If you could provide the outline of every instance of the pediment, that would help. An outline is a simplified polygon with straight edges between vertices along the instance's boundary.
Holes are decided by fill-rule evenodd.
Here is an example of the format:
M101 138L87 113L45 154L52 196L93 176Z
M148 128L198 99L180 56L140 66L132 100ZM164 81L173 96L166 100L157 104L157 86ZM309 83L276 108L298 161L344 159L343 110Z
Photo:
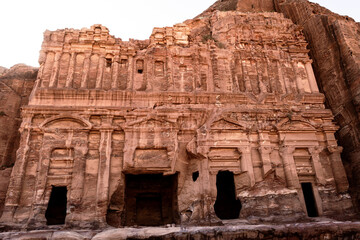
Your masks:
M314 131L317 129L309 123L301 121L290 121L292 122L287 122L279 127L279 130L288 131Z
M148 119L145 119L138 121L133 122L127 125L134 127L141 128L149 128L147 129L156 128L169 128L174 127L174 123L171 122L164 119L159 119L152 118Z
M47 120L39 127L46 129L67 129L71 130L82 129L89 129L91 128L91 124L85 120L69 116L63 116L59 117L54 117Z
M214 130L242 130L245 128L239 124L231 120L225 119L221 119L216 121L211 125L211 129Z

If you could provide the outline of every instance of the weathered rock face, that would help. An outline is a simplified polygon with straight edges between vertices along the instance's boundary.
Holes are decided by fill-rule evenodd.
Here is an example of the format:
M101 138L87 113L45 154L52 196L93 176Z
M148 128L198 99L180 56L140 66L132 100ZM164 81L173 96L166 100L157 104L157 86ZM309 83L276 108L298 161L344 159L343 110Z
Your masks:
M303 0L298 1L276 0L276 10L282 12L295 23L303 27L306 39L309 43L310 55L312 59L316 77L321 90L325 94L327 104L331 109L340 128L337 133L339 143L344 149L342 156L351 185L350 189L353 196L354 202L359 210L360 204L360 191L358 187L360 183L360 121L359 117L360 107L360 24L348 17L339 16L320 6Z
M10 69L0 67L0 147L0 179L1 177L0 186L0 215L2 212L3 207L10 176L11 168L15 161L16 151L19 146L20 135L18 130L21 122L20 113L20 108L28 103L29 96L36 80L37 72L37 68L35 68L20 64L14 66Z
M222 219L237 218L253 218L323 216L346 219L354 213L348 190L348 183L334 134L339 129L333 122L333 115L324 105L325 98L318 89L302 28L280 14L272 11L280 6L278 2L265 1L219 1L198 17L173 27L155 28L149 40L125 42L110 35L106 27L96 24L89 29L46 31L39 61L41 65L35 87L28 105L23 107L20 144L7 195L2 221L11 224L25 225L31 228L43 227L47 224L65 224L71 227L87 227L149 225L180 224L220 224Z

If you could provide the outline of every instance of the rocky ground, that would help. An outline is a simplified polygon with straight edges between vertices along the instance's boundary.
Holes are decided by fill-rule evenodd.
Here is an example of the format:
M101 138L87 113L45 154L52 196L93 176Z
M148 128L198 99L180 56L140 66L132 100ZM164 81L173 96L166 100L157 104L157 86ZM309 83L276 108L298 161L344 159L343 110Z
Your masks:
M0 239L6 240L11 239L31 240L40 239L67 239L80 240L91 239L95 240L106 239L198 239L290 239L294 240L301 239L317 239L322 240L329 239L335 239L339 240L346 239L360 239L360 222L349 221L341 222L323 218L318 218L310 222L283 224L271 224L267 223L259 224L252 224L251 221L243 220L232 220L224 221L224 226L214 226L190 227L180 226L154 227L143 227L109 228L102 230L73 230L62 229L56 226L50 228L45 230L7 232L0 233Z

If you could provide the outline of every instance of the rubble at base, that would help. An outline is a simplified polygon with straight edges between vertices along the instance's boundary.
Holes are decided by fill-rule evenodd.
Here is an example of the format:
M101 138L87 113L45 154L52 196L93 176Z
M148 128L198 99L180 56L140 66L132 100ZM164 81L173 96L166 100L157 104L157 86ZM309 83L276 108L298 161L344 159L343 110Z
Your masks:
M245 220L230 220L226 221L224 226L211 226L205 227L183 226L153 227L111 228L103 230L76 230L72 229L46 230L37 230L25 232L6 232L0 233L0 239L7 240L13 240L17 239L28 240L42 239L55 240L65 239L72 240L91 240L149 239L222 239L226 240L235 239L269 239L284 240L290 239L294 240L309 239L318 240L335 239L339 240L352 239L360 239L360 222L341 222L328 219L319 219L312 222L302 223L277 224L261 223L254 225Z

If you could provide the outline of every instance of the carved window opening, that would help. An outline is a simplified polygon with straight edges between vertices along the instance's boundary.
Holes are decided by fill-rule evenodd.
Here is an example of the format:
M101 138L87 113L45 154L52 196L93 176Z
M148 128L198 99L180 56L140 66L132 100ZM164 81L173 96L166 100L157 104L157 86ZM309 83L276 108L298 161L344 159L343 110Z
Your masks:
M101 33L101 28L99 27L95 27L94 32L97 34Z
M164 76L164 62L162 61L155 61L155 76Z
M112 59L110 58L106 58L106 67L109 68L112 66Z
M121 58L120 63L121 68L126 68L127 66L127 59L122 59Z
M216 215L221 219L237 219L239 216L241 208L241 204L240 200L236 198L235 190L234 175L231 171L220 171L217 175L216 180L217 192L217 196L216 201L214 207Z
M177 203L177 175L164 176L160 174L147 174L143 175L126 175L125 182L126 182L125 197L126 221L126 225L131 226L135 225L142 226L158 226L166 224L170 224L178 222L177 215L178 210Z
M305 201L308 217L317 217L319 216L317 208L313 190L312 185L312 183L306 182L305 183L301 183L301 185Z
M144 70L144 61L142 60L137 60L136 63L137 72L138 74L142 74Z
M192 174L192 178L194 182L196 182L199 176L199 171L194 172Z
M53 186L52 189L51 194L45 216L47 220L47 225L58 225L65 224L66 213L67 199L67 188L63 186L64 187L57 187Z

